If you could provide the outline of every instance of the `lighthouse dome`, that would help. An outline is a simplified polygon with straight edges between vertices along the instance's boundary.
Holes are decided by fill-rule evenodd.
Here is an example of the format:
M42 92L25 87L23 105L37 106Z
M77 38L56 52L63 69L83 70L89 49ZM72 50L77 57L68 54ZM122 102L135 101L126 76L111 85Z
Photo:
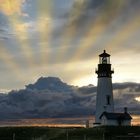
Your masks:
M110 54L106 53L106 51L105 49L103 53L98 56L102 57L110 57Z

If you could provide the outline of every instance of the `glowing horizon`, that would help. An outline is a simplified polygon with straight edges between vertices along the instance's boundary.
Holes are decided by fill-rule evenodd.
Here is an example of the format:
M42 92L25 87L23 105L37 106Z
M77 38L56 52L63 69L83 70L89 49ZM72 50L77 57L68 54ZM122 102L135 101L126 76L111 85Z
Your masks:
M85 117L81 117L77 118L78 117L72 118L47 118L37 119L39 118L33 119L22 119L7 121L6 120L1 122L0 123L0 127L27 127L25 126L32 127L34 126L39 127L63 127L61 128L66 127L81 127L85 128L86 126L86 122L89 121L92 123L94 123L95 119L94 116L89 116ZM140 115L132 115L132 121L131 125L134 126L140 126L139 119L140 119ZM63 121L66 121L64 124ZM56 122L60 121L59 122L59 123ZM73 122L74 121L76 122Z

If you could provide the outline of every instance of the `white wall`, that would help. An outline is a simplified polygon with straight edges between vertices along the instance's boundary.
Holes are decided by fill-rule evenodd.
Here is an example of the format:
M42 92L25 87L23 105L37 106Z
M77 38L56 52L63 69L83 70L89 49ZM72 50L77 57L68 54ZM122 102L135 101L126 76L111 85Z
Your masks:
M112 79L107 77L100 77L102 78L98 78L97 94L96 101L96 108L95 117L95 121L96 123L100 123L100 119L99 118L104 111L111 112L113 113L114 112L114 108L113 95L112 83ZM110 97L110 105L107 104L106 96L109 95ZM106 110L105 108L106 105Z
M92 128L94 123L94 120L87 120L86 123L86 128Z
M101 125L107 125L114 126L118 126L119 125L117 120L108 120L104 115L101 120ZM131 124L131 120L124 120L121 125L124 126L130 126Z
M123 121L122 125L125 126L130 126L131 124L131 120L126 120L124 121Z

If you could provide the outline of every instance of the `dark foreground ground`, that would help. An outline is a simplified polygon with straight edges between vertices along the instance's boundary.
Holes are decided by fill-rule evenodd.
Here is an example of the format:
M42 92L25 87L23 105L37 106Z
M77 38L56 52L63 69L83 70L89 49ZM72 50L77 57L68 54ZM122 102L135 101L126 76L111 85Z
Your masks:
M109 127L91 128L88 129L84 128L57 128L39 127L4 127L0 128L0 140L140 140L140 127L136 127L136 126L134 127Z

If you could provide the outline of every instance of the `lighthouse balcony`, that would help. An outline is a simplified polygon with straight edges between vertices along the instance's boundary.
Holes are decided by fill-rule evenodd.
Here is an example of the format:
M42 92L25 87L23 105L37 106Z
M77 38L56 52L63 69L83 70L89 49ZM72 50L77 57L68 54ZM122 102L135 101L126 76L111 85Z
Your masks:
M107 77L111 78L113 73L114 73L114 70L113 69L109 70L98 69L96 68L95 72L98 76L98 78L101 77Z
M114 73L114 69L100 69L96 68L95 71L96 74L105 73L113 74Z

